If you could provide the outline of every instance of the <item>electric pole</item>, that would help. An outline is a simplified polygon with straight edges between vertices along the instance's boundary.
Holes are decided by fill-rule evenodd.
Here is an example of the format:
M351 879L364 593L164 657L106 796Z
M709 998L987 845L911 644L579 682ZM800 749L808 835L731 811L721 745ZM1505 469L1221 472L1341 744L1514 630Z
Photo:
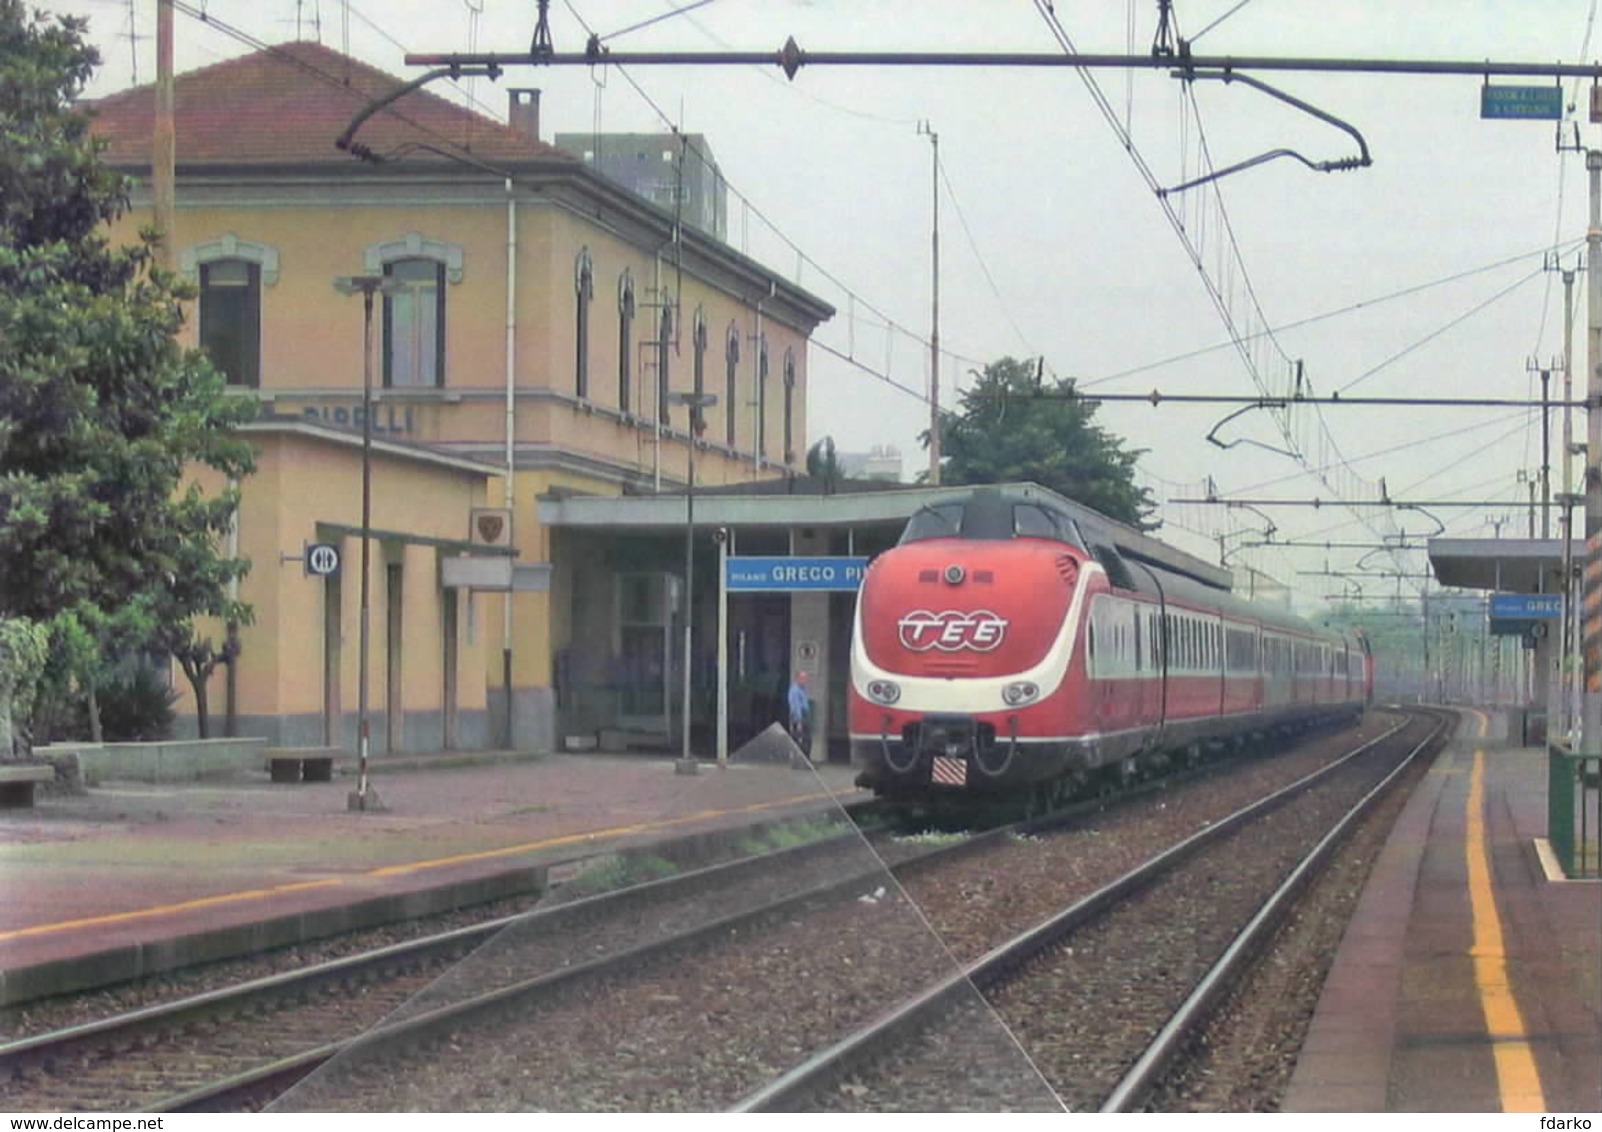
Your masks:
M157 0L157 75L155 87L155 117L153 133L152 180L154 223L160 234L157 256L158 265L171 272L175 266L175 136L174 113L174 12L172 0Z
M1587 443L1585 459L1585 517L1586 551L1582 603L1583 625L1582 650L1584 689L1580 750L1593 750L1602 744L1602 469L1597 462L1602 453L1602 412L1598 408L1602 393L1602 151L1590 150L1585 154L1589 185L1589 217L1586 259L1588 303L1587 334Z
M930 137L932 149L932 222L931 241L932 263L932 309L930 347L930 454L929 483L933 486L940 486L941 439L939 409L939 180L938 135L927 121L920 121L917 131Z

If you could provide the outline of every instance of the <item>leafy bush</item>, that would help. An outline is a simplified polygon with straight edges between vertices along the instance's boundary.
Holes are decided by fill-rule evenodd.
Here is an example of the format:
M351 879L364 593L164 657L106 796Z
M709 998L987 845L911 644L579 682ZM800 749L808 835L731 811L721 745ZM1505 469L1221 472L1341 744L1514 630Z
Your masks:
M169 687L163 673L145 664L129 664L118 669L96 689L104 741L108 742L127 741L155 741L171 738L176 715L177 692ZM88 734L87 706L85 702L83 733Z

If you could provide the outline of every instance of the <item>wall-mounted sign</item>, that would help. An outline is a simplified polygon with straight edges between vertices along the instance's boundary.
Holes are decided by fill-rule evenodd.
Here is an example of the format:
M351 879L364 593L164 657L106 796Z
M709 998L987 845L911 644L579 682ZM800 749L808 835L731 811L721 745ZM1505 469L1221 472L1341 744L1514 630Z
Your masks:
M510 508L475 508L471 509L469 540L476 544L490 546L505 547L511 545L512 514Z
M1490 615L1494 619L1555 619L1560 617L1562 612L1562 594L1537 594L1493 593L1491 597Z
M327 543L315 543L306 545L304 557L305 572L311 576L327 577L337 573L340 566L340 550L336 545Z
M307 405L300 413L307 420L327 426L359 430L363 428L364 411L361 403L353 405ZM372 430L373 434L404 435L414 432L413 407L409 405L375 404L373 408Z
M726 559L726 588L733 592L854 591L860 588L868 561L867 557L781 557L737 556Z

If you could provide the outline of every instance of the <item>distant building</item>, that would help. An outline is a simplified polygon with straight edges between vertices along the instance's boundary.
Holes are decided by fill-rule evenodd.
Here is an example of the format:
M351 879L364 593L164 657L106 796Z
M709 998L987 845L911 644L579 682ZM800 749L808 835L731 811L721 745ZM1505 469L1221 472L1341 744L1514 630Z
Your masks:
M899 448L894 445L875 445L866 453L839 453L838 458L843 473L850 478L902 483L902 458Z
M557 133L554 138L555 146L576 156L608 178L666 210L677 213L683 221L722 241L727 237L727 188L704 135Z

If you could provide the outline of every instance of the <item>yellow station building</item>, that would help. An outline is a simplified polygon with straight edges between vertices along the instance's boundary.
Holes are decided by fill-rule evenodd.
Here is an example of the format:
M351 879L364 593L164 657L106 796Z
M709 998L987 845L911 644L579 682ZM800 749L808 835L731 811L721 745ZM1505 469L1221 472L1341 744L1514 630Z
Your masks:
M831 306L539 138L538 92L512 91L505 125L419 89L352 123L406 81L312 43L291 43L178 76L175 83L176 191L175 264L199 289L184 335L208 351L238 395L259 399L262 415L247 430L259 449L259 471L243 483L236 546L253 563L239 594L255 608L231 682L220 669L208 690L213 735L230 716L237 731L283 746L356 746L363 462L370 475L368 693L373 751L556 745L560 686L651 667L660 650L628 629L673 598L666 548L645 548L646 558L567 556L540 520L541 499L684 491L691 421L682 394L714 394L695 452L697 484L709 488L788 476L805 461L807 339ZM150 222L154 88L145 85L90 104L108 162L137 178L133 208L111 235L125 241ZM366 278L376 287L369 323L362 294L341 293L334 281ZM195 701L179 678L183 723L193 733ZM371 375L371 422L363 422L363 375Z

